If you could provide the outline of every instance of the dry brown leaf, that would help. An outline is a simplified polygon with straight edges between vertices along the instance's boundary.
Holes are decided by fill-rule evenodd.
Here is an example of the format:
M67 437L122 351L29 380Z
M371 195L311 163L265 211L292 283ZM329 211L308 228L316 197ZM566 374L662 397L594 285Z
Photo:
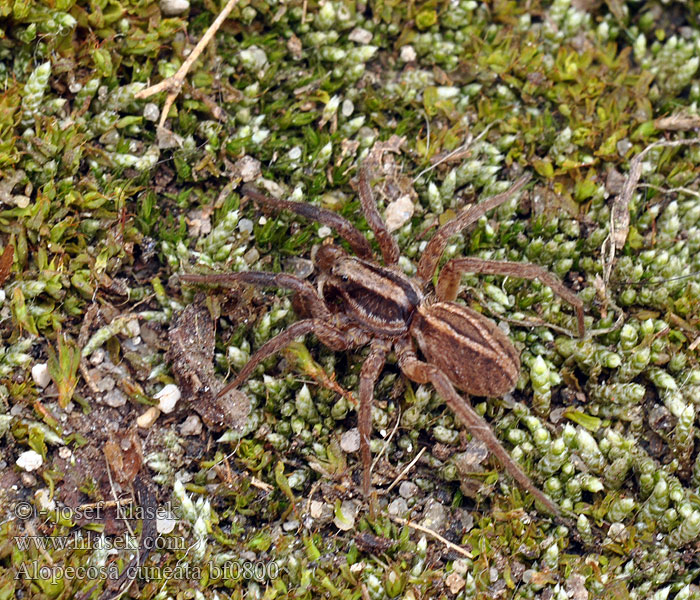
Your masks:
M14 247L9 243L4 249L3 253L0 256L0 286L8 279L13 262L14 252Z
M666 117L657 118L654 122L654 126L660 130L684 131L700 127L700 116L688 114L683 112L679 112Z
M170 345L168 352L174 374L182 391L183 397L189 400L208 426L215 429L229 428L241 429L246 422L250 409L250 402L246 395L238 390L231 390L219 399L218 392L224 386L216 379L213 363L214 355L215 333L211 316L202 303L197 302L187 307L175 320L168 333Z

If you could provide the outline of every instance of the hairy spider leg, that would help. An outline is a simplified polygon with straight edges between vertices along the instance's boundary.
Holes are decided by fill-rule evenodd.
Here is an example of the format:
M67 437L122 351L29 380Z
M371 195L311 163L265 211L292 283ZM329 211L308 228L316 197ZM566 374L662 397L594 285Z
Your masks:
M257 365L266 358L282 349L299 337L313 332L322 343L335 351L341 351L366 343L364 337L360 340L354 339L351 332L345 332L322 319L305 319L292 324L285 330L264 344L251 356L249 360L233 381L227 385L218 393L217 397L221 397L229 391L238 387L248 378Z
M398 363L401 370L408 378L420 384L431 382L440 396L444 399L448 406L463 423L471 434L486 445L490 453L497 457L508 472L514 479L552 514L561 518L562 514L560 508L538 489L515 461L509 455L496 437L491 428L473 408L467 399L459 395L447 376L437 367L418 359L409 341L398 348Z
M374 396L374 387L384 366L387 354L391 349L390 342L383 340L375 340L371 345L370 352L361 368L359 389L360 403L358 413L358 429L360 436L360 446L363 469L362 487L364 495L368 495L371 483L371 453L370 448L371 424L371 412Z
M313 286L308 282L295 276L285 273L273 273L254 271L243 271L231 273L198 275L200 274L180 274L178 279L191 283L197 283L223 285L237 283L245 283L265 287L279 287L289 289L296 292L305 303L310 315L316 318L330 318L331 314Z
M380 247L385 265L393 265L397 263L400 256L400 251L396 241L389 231L385 223L379 213L373 195L369 181L368 166L364 163L359 167L358 184L358 191L362 208L366 218L367 222L373 231Z
M264 205L275 210L282 210L286 209L306 218L319 222L332 228L349 244L357 256L366 259L372 259L373 253L370 244L363 234L346 219L335 212L303 202L292 201L277 199L262 193L254 186L250 184L246 184L241 187L243 194Z
M485 200L477 205L466 208L459 213L456 218L440 227L428 243L420 260L417 271L417 277L425 284L431 280L450 237L455 235L474 222L487 212L505 202L521 189L530 180L530 175L526 174L521 177L506 191Z
M583 302L575 294L548 271L538 265L517 262L488 260L470 257L451 259L443 267L439 275L436 291L437 296L440 300L452 302L456 299L462 273L469 273L503 275L532 280L537 279L551 288L553 292L565 300L575 308L576 312L579 335L583 337L585 332Z

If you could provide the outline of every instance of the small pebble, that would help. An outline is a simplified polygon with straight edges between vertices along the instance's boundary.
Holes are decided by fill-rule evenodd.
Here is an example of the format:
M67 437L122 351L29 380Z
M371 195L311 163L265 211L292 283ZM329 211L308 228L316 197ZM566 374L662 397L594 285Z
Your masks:
M236 162L233 166L234 175L240 177L243 182L249 182L255 180L261 173L261 165L260 161L247 155L236 161Z
M126 395L116 387L105 394L102 399L102 403L114 408L120 407L126 404L127 400Z
M322 239L327 237L331 235L332 231L330 227L324 225L324 226L319 227L318 232L318 237Z
M36 385L42 388L47 387L51 380L48 370L47 363L38 363L33 366L31 370L31 374L34 381Z
M114 379L108 375L100 378L100 373L96 369L92 369L90 373L95 381L95 385L100 392L107 392L112 390L116 387L116 383Z
M42 456L33 450L29 450L22 453L18 458L16 462L17 465L24 470L30 472L35 470L39 468L43 464L43 460Z
M406 45L401 48L400 53L400 57L403 62L411 62L415 61L417 57L416 53L414 49L411 45Z
M134 337L140 336L140 326L136 318L131 320L127 321L124 327L124 331L125 335L131 338L136 338Z
M348 38L349 40L357 43L364 44L368 44L372 41L373 35L371 32L363 28L357 27L350 32Z
M98 348L90 355L89 360L90 364L96 366L104 362L105 356L105 350L102 348Z
M289 150L288 154L288 158L291 160L298 160L302 155L302 148L299 146L295 146Z
M164 16L171 17L180 15L188 10L190 6L189 0L161 0L159 4L161 10Z
M329 523L333 518L334 514L333 507L326 503L315 500L311 502L309 511L312 518L321 523Z
M345 117L349 117L354 111L354 105L352 101L346 98L341 105L341 114Z
M243 260L249 265L251 265L258 261L260 257L260 254L257 248L253 247L246 252L243 256Z
M152 406L139 416L136 420L138 427L145 429L150 428L157 419L160 414L159 408Z
M70 459L72 455L72 452L69 447L63 446L58 449L58 454L60 458L66 460Z
M464 578L455 572L451 572L446 578L445 582L452 595L456 595L465 587L466 583Z
M24 487L28 489L37 486L37 481L36 477L32 474L27 472L20 473L20 479Z
M429 501L424 513L421 525L435 531L439 531L443 530L447 522L447 509L442 504L432 499Z
M413 215L415 207L413 203L408 195L403 195L395 201L390 203L386 208L385 215L385 222L390 232L397 230L410 220Z
M147 103L144 107L143 113L143 117L148 121L154 122L158 120L160 113L159 107L154 103Z
M250 219L245 218L240 220L238 224L238 228L241 233L249 234L252 232L254 224Z
M159 392L154 395L154 399L159 401L158 407L162 412L167 414L172 412L181 396L181 393L178 387L174 384L166 384Z
M402 498L396 498L389 504L387 509L390 514L396 516L401 516L405 514L408 510L408 506L406 500Z
M299 521L295 519L291 520L289 520L284 523L282 527L283 530L287 532L293 531L299 528Z
M342 434L340 441L340 445L342 450L347 453L353 453L358 451L360 447L360 434L358 428L353 428L346 431Z
M202 430L202 423L200 419L197 415L190 415L180 426L180 431L181 435L186 436L196 436L201 434Z
M399 487L399 493L402 498L408 499L413 498L417 494L419 490L418 486L414 483L410 481L403 481Z

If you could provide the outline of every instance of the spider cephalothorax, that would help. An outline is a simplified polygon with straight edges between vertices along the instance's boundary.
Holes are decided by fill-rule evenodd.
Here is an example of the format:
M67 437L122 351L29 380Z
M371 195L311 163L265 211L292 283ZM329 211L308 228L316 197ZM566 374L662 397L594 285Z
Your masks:
M235 379L219 395L242 384L260 362L301 335L312 332L331 349L342 350L369 345L370 351L361 370L359 391L360 401L358 421L363 467L363 489L366 494L370 487L370 457L371 411L375 385L390 350L395 349L399 369L412 381L431 384L473 435L482 441L517 481L552 513L559 516L559 508L540 491L504 449L489 426L473 409L467 398L457 393L456 388L467 394L491 397L500 396L512 390L517 380L520 366L518 352L503 331L487 317L455 301L462 272L499 274L530 279L539 279L576 308L579 333L583 335L583 307L581 301L549 272L533 264L456 257L444 265L433 290L433 277L448 239L518 192L530 178L524 175L507 191L466 209L436 232L423 252L414 278L406 275L398 268L399 248L380 217L373 199L366 167L361 166L358 179L359 194L364 214L378 241L384 264L375 262L367 239L348 221L336 213L307 204L275 199L261 193L252 185L243 185L242 193L272 209L286 209L334 228L356 253L353 257L334 244L321 245L313 259L317 272L317 290L306 281L285 273L243 272L219 275L180 275L183 281L205 283L243 283L289 288L297 293L309 318L298 321L257 350ZM424 360L420 359L415 348L416 343Z

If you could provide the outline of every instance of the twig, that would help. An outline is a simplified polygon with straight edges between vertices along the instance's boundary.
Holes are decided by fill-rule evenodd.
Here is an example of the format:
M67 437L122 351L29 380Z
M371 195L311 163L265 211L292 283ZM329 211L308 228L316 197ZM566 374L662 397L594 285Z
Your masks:
M634 156L630 163L629 173L618 196L614 200L610 218L610 233L604 242L601 251L604 262L604 273L603 280L606 287L609 281L614 263L616 249L620 250L624 247L629 230L629 204L642 173L642 162L646 155L652 150L659 147L676 147L700 143L700 138L691 138L671 141L663 140L652 143Z
M441 542L450 549L468 558L473 558L472 554L463 548L449 541L435 531L397 516L392 515L388 515L391 520L397 523L427 534Z
M400 422L401 414L400 408L399 406L398 413L395 425L391 432L389 436L385 441L380 451L375 458L371 465L370 470L372 472L376 466L381 457L385 451L398 428Z
M200 40L182 65L175 74L154 85L147 88L135 94L135 98L140 99L144 99L149 97L162 91L168 91L168 95L165 102L160 119L159 126L163 127L169 111L182 88L185 77L189 70L211 40L228 16L239 0L229 0L224 8Z
M426 447L423 447L410 463L403 469L388 488L382 492L383 495L388 493L399 483L418 461L426 450Z

